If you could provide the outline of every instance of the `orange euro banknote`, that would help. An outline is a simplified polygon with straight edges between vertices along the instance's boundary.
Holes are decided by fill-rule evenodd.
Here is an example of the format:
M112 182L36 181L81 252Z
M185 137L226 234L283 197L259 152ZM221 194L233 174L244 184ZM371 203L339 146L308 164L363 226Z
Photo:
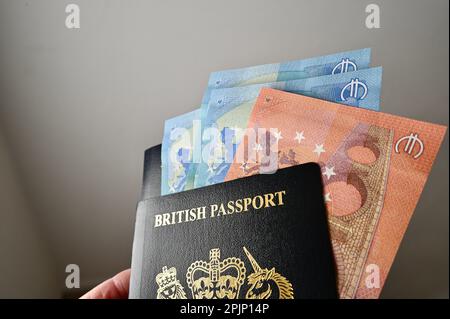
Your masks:
M262 89L250 117L248 128L277 128L275 139L278 144L278 169L308 162L319 162L323 173L324 193L337 271L339 293L341 298L378 298L403 236L406 230L446 131L446 127L379 112L346 106L317 99L270 89ZM261 153L254 162L233 163L226 177L226 181L259 173L264 164L267 148L258 145L257 151ZM257 139L250 143L245 137L239 147L238 152L251 148L258 143Z

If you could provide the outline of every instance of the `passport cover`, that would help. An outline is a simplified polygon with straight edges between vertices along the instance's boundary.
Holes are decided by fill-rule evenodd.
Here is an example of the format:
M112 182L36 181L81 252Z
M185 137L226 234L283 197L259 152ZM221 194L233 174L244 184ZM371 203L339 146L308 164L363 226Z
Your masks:
M141 191L141 201L152 197L156 197L161 195L161 144L148 148L145 152L144 158L143 181Z
M180 299L268 299L337 298L336 279L325 208L320 167L314 162L280 170L270 175L257 175L228 182L160 197L152 198L139 202L137 210L129 298Z

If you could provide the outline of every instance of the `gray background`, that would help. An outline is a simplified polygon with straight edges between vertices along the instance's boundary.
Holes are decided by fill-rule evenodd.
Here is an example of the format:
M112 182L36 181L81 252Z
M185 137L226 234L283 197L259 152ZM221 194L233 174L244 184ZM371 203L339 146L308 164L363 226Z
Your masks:
M304 58L366 47L372 47L372 65L384 67L381 108L385 112L448 125L448 75L449 33L448 0L420 1L358 1L354 0L304 1L112 1L46 1L0 0L0 297L57 297L64 293L65 266L70 263L80 264L82 287L86 289L130 265L135 208L141 184L144 149L161 142L164 120L198 107L210 71ZM383 297L448 297L449 207L448 134L385 285ZM81 9L81 30L70 30L65 27L65 6L69 3L79 4ZM381 29L365 29L365 6L375 2L381 7Z

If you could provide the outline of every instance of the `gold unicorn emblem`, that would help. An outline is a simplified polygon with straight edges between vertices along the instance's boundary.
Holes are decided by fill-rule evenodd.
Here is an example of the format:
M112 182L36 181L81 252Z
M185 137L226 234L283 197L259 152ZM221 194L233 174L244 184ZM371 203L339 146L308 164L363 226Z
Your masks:
M246 299L270 299L275 289L278 293L278 299L294 299L294 296L292 284L283 276L276 272L274 268L268 270L267 268L263 269L258 265L256 261L246 248L242 247L249 260L254 271L247 278L248 283L250 286L246 294ZM276 299L276 296L272 297Z

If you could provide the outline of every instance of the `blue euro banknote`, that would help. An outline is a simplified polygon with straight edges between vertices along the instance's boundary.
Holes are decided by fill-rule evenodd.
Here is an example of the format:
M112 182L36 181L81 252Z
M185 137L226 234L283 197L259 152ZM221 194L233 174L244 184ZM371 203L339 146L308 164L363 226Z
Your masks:
M162 145L161 154L161 195L165 195L182 191L188 189L192 189L194 185L194 177L196 170L196 161L194 151L201 149L201 140L200 136L201 132L200 123L200 108L188 113L169 119L165 121Z
M266 83L233 88L215 89L211 93L208 105L202 119L202 129L215 128L220 134L219 138L213 141L202 140L202 150L207 153L206 158L202 158L202 162L197 166L194 178L194 187L196 188L223 182L230 166L226 159L233 158L240 141L237 136L228 136L238 129L245 129L255 101L261 88L267 87L317 98L350 106L379 111L382 77L382 67L377 67L357 71L297 80ZM234 141L231 143L225 143L225 138ZM216 153L223 157L216 159ZM218 147L222 152L214 152ZM211 155L207 156L209 151Z
M208 82L208 88L226 88L272 82L287 81L297 79L309 78L324 75L344 73L350 71L356 71L360 69L368 68L370 64L371 48L361 49L305 59L287 62L261 65L238 69L220 71L211 73Z
M202 105L207 105L209 101L209 95L212 89L226 88L273 82L285 81L316 77L324 75L337 74L365 69L370 67L371 52L370 48L356 50L343 52L317 57L279 63L261 65L244 68L220 71L211 73L208 82L208 87L202 99Z

